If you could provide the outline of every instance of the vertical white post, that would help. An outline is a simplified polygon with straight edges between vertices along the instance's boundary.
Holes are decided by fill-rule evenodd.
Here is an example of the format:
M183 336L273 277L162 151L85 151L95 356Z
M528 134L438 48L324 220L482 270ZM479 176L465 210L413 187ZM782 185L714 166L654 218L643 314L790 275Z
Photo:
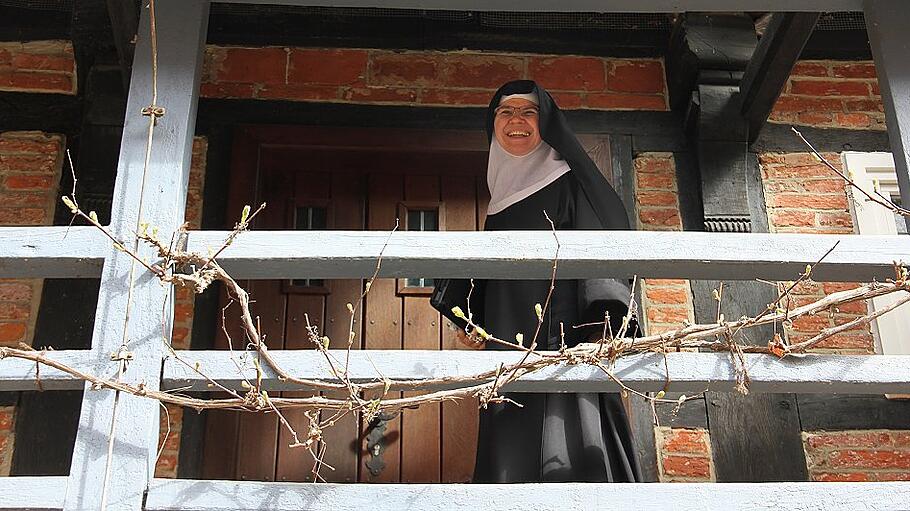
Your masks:
M155 0L155 29L157 37L157 102L153 105L152 47L148 1L143 2L114 193L111 230L131 247L140 222L158 228L162 237L168 237L183 221L209 4L208 0ZM160 404L148 399L86 387L67 489L65 509L118 509L140 510L155 464ZM94 328L91 358L110 361L106 376L116 377L120 363L110 357L118 351L131 356L121 380L155 389L159 387L164 337L169 334L173 316L170 290L129 256L111 248L105 260ZM164 115L157 119L150 155L146 166L146 149L150 118L141 112L151 106L164 108ZM149 250L141 246L138 253L152 261L155 255Z

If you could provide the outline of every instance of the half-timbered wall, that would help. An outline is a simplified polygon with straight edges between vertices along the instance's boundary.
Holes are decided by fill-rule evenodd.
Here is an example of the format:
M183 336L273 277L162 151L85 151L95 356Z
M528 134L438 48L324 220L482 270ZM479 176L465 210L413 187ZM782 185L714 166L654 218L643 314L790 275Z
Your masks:
M625 59L570 55L536 55L478 51L444 52L284 47L247 48L209 45L206 50L202 95L208 98L448 107L484 107L494 89L505 80L520 78L538 79L565 109L662 111L668 109L663 62L659 59ZM797 124L821 128L884 130L884 116L873 66L869 62L803 61L797 66L772 115L771 122ZM771 228L778 232L853 232L842 184L805 152L762 152L759 157ZM17 133L0 133L0 224L34 225L50 223L61 176L63 138L38 132ZM803 433L810 475L815 480L875 480L906 479L910 471L910 450L905 429L893 428L875 430L855 429L833 432L817 429ZM76 93L76 82L72 45L64 41L0 43L0 91ZM676 163L672 153L635 154L636 214L641 229L681 230ZM713 479L709 434L705 427L660 427L655 430L661 479L668 481L697 481ZM0 281L0 343L29 342L40 285L31 281ZM646 280L643 285L646 324L651 330L665 329L679 321L692 318L688 281ZM200 222L206 140L196 138L186 218L195 228ZM171 435L155 473L164 477L176 475L182 411L171 409ZM7 473L13 443L14 408L0 400L0 476ZM175 347L188 347L193 318L191 297L177 296L174 330ZM872 339L865 330L836 337L824 349L855 353L872 351ZM810 325L795 324L791 336L798 337L805 328L833 325L857 311L841 310ZM822 284L804 289L806 299L841 287Z

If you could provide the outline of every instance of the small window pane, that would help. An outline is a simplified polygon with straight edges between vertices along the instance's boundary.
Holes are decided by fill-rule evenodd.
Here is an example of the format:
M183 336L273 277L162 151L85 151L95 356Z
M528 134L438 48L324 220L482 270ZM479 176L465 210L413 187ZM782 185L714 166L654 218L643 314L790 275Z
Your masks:
M438 231L438 209L426 209L422 210L414 209L409 209L407 213L407 223L409 231ZM432 278L408 278L405 285L408 287L432 287L434 284Z
M304 206L296 208L295 221L295 230L321 230L326 229L327 212L325 207ZM322 287L324 283L323 279L295 279L291 282L294 286L313 287Z

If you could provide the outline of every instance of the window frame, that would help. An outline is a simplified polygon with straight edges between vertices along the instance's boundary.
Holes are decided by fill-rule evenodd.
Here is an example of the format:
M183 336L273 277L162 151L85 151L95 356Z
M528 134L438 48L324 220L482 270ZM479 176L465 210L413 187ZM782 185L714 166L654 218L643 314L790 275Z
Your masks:
M397 206L397 215L400 221L400 230L408 230L408 215L410 211L437 210L437 232L445 231L445 205L443 201L400 201ZM428 296L432 294L434 286L411 286L407 285L407 278L396 278L396 294L399 296Z

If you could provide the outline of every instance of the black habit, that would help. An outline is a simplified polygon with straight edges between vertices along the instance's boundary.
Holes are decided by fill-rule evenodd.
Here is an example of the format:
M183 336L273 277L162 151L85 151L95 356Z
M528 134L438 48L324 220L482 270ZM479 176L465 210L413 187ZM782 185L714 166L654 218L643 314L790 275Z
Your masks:
M505 396L521 404L493 403L481 410L474 483L538 482L629 482L641 480L627 416L618 393L510 393ZM532 81L506 83L494 96L487 114L487 134L493 138L493 113L503 95L536 92L539 99L539 128L541 137L565 159L571 170L535 193L486 218L485 230L550 230L550 225L542 212L546 211L557 230L629 229L626 212L618 196L584 151L549 94ZM626 283L611 279L557 280L537 341L539 350L558 350L561 344L560 323L564 324L565 342L569 346L585 341L590 334L600 332L602 327L572 328L580 324L603 321L605 311L609 312L615 332L627 309L629 289ZM538 324L535 305L545 303L550 284L549 280L489 280L479 283L471 296L471 309L475 322L500 339L512 340L520 332L528 346ZM466 307L465 286L454 281L442 281L434 294L434 304L452 320L450 308L453 303ZM505 346L487 342L486 350L509 349ZM444 293L460 295L442 297Z

